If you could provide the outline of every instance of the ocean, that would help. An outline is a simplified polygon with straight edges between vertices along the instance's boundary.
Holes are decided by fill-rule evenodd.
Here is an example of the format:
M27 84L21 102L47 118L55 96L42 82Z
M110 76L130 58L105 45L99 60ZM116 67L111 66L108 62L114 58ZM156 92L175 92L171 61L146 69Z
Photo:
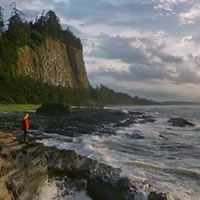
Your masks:
M129 119L129 113L133 112L143 112L154 117L156 121L154 122L141 123L140 119L131 124L116 127L114 122L100 123L96 129L87 134L82 126L80 130L67 122L67 126L78 133L73 137L65 135L65 129L63 123L52 131L42 131L38 140L32 129L31 137L35 137L36 141L47 146L54 146L60 149L74 150L77 153L121 169L121 176L127 176L137 182L143 182L148 184L160 192L169 192L174 200L200 200L200 106L138 106L136 107L116 107L111 109L119 110L127 114L127 118L120 122L125 124ZM60 192L56 185L54 180L45 183L47 184L41 189L39 194L36 199L43 200L63 199L70 200L91 200L84 191L66 196L58 197ZM167 121L173 117L180 117L192 122L197 125L194 127L174 127ZM62 133L58 130L62 128ZM112 134L107 134L107 132L112 132ZM144 192L144 200L145 198L145 190Z

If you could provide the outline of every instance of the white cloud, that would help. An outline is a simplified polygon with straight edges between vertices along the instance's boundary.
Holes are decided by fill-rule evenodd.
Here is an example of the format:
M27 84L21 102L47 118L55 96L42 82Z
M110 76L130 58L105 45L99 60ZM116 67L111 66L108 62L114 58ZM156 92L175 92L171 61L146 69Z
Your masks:
M138 95L153 98L150 94L151 93L155 95L158 94L154 99L165 100L169 94L168 100L172 99L181 100L198 100L200 96L197 92L200 88L199 84L200 82L200 39L191 35L187 35L184 37L175 37L166 33L165 31L149 32L144 32L139 29L120 30L119 28L117 37L117 32L110 36L111 42L109 40L105 35L100 35L103 37L98 37L95 31L94 39L96 36L96 44L87 53L86 64L91 82L95 85L97 84L104 83L113 88L129 92L133 95ZM143 66L140 68L136 63L136 68L133 67L135 62L139 64L137 58L131 48L135 48L144 53L150 65ZM104 54L99 53L100 57L88 57L91 52L95 52L97 48L102 48L101 50L105 52L108 56L104 57ZM123 41L127 45L129 44L130 52L133 52L132 57L130 53L130 60L126 60L123 53L129 50L123 48L127 47L122 45ZM111 49L115 50L115 40L120 42L121 52L117 53L115 58ZM104 46L104 39L106 44L113 45L110 49L106 51L107 46ZM129 33L126 38L125 33ZM109 57L108 53L113 54ZM116 43L116 49L119 44Z
M173 10L173 6L178 5L184 3L185 3L189 0L153 0L156 1L158 3L156 7L155 5L155 9L163 9L168 11L172 11Z
M87 72L90 73L94 73L94 72L103 70L108 71L117 71L121 72L121 71L125 72L129 72L129 70L130 64L122 62L120 59L107 59L103 58L89 57L85 57L85 61L87 64Z
M193 5L188 11L180 13L179 15L180 21L183 24L194 24L195 22L200 20L200 3L197 3Z
M10 6L13 2L15 2L18 8L19 6L20 10L27 9L40 9L43 4L41 0L14 0L16 1L8 0L3 0L2 3L2 5L6 6Z
M155 7L155 9L162 9L173 13L177 15L182 25L183 24L193 24L198 21L200 20L200 5L199 0L152 0L158 4ZM175 11L174 7L176 6L181 6L181 10L183 11ZM169 16L169 13L168 14Z

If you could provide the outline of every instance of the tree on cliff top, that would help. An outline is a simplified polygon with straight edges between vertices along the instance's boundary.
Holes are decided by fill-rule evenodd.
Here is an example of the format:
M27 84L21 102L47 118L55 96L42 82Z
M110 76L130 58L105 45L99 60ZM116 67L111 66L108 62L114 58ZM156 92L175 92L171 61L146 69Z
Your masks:
M46 14L46 25L48 33L51 33L51 36L55 37L59 37L62 30L60 23L60 20L53 11L49 10Z
M6 36L10 42L11 41L15 46L17 48L21 47L29 43L30 37L30 27L28 23L24 20L22 18L23 14L24 15L20 10L16 8L16 4L12 4L12 8L13 10L11 16L8 21L9 21L8 28L6 35Z
M66 44L71 44L72 47L80 48L81 49L83 48L82 45L80 38L76 37L70 30L68 27L66 30L62 31L61 39L63 43L64 42Z
M71 47L82 49L82 47L81 40L72 33L68 28L65 30L63 30L61 25L59 17L56 15L54 11L50 10L45 14L45 11L43 10L41 15L38 19L37 17L36 20L34 24L32 24L33 29L41 34L45 37L49 36L57 39L69 46L73 46Z
M4 8L0 7L0 37L3 32L4 24L3 13L3 9Z
M60 20L53 11L49 10L45 15L45 11L43 10L41 15L40 18L36 18L36 21L34 25L33 23L33 28L37 31L44 35L45 36L50 36L54 38L59 38L60 34L60 33L62 30L60 23Z

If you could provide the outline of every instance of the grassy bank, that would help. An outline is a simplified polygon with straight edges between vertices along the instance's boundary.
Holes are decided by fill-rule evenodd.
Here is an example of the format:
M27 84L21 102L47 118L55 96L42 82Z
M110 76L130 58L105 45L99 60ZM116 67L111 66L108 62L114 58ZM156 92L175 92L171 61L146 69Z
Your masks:
M35 110L41 105L26 104L0 104L0 112L11 112L22 111L26 111Z

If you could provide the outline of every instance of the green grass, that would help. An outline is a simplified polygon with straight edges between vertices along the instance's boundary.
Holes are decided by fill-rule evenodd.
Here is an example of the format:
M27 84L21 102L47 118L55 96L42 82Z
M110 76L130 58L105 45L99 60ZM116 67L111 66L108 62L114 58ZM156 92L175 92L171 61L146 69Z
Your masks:
M26 104L0 104L0 112L14 112L18 111L17 112L21 111L25 111L36 110L39 106L40 108L40 105Z

